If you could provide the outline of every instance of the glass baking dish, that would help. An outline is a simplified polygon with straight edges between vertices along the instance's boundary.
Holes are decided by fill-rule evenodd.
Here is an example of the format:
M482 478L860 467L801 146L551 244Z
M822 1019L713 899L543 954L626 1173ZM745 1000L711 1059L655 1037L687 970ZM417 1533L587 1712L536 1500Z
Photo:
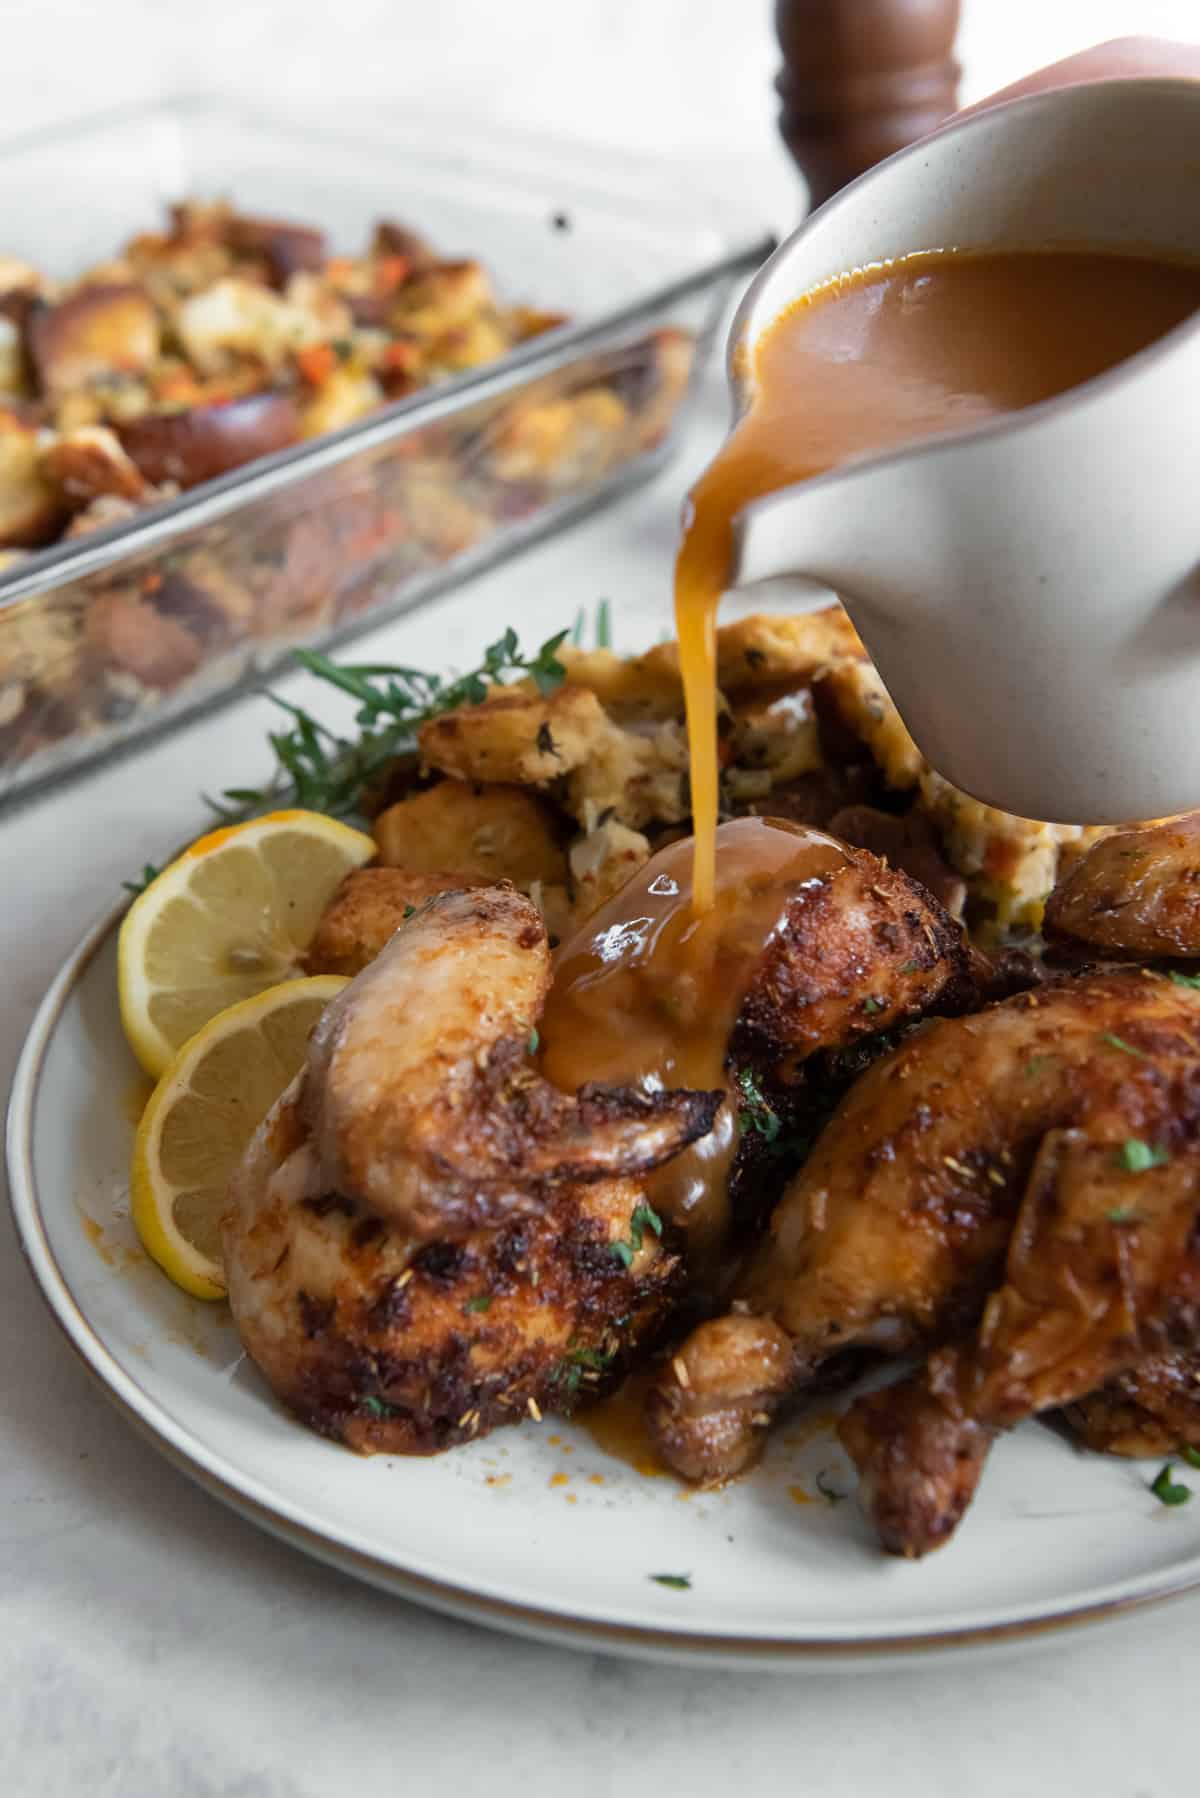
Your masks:
M323 647L424 600L650 475L669 453L731 290L771 249L770 235L730 220L693 184L684 191L633 161L496 133L482 138L447 120L419 119L357 131L323 114L283 120L206 98L153 105L14 142L0 153L0 248L63 279L107 256L134 232L154 226L171 200L225 195L244 211L320 224L335 247L362 240L376 216L401 218L445 253L483 260L504 300L569 313L571 320L488 364L413 394L352 425L266 457L109 527L25 556L0 577L0 800L12 798L257 682L299 644Z

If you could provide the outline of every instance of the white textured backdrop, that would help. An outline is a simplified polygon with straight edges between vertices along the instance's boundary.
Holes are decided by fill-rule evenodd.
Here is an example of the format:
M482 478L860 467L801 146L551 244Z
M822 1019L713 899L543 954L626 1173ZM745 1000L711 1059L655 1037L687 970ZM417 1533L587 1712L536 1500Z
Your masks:
M767 0L0 0L3 69L0 134L153 93L215 87L281 100L313 94L466 107L476 120L493 117L662 152L719 148L748 154L774 147L772 80L777 61ZM965 0L960 46L966 67L965 98L975 98L1035 64L1104 37L1138 31L1189 37L1200 31L1199 0Z

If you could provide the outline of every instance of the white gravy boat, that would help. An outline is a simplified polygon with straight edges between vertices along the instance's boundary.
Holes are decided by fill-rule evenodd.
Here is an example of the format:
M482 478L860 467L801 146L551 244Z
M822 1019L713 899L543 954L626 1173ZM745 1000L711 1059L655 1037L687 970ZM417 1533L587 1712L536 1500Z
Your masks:
M841 596L919 748L940 773L978 799L1026 817L1063 822L1124 822L1200 806L1200 313L1155 344L1086 385L985 427L865 458L746 506L738 517L733 587L776 576L803 577ZM1138 79L1076 87L1019 100L976 115L891 158L823 206L763 265L742 302L730 337L729 374L739 415L748 403L746 350L795 298L841 272L926 249L1111 249L1200 259L1200 83Z

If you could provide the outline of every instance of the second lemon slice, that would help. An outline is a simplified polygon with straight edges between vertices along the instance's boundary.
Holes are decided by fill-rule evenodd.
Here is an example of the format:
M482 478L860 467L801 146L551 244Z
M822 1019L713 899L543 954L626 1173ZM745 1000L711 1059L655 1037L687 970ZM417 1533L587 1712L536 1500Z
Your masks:
M159 1077L177 1050L218 1013L233 1004L303 973L301 956L313 938L320 916L343 876L371 860L376 847L372 838L322 814L290 809L208 834L195 843L153 880L132 905L123 922L118 945L118 976L122 1020L132 1049L146 1072Z
M301 1067L310 1033L325 1006L348 982L336 975L290 981L234 1006L212 1019L170 1063L146 1106L136 1136L131 1173L131 1209L134 1223L146 1249L175 1283L198 1298L219 1298L225 1293L218 1233L230 1176L255 1129Z

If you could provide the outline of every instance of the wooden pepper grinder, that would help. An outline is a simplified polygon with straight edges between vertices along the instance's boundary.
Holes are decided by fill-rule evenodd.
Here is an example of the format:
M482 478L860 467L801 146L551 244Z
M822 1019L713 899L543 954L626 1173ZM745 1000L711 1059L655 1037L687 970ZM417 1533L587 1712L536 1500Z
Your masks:
M956 108L960 69L953 52L960 16L960 0L775 0L775 25L785 64L776 82L782 101L779 130L806 180L814 209L857 175L926 133Z

